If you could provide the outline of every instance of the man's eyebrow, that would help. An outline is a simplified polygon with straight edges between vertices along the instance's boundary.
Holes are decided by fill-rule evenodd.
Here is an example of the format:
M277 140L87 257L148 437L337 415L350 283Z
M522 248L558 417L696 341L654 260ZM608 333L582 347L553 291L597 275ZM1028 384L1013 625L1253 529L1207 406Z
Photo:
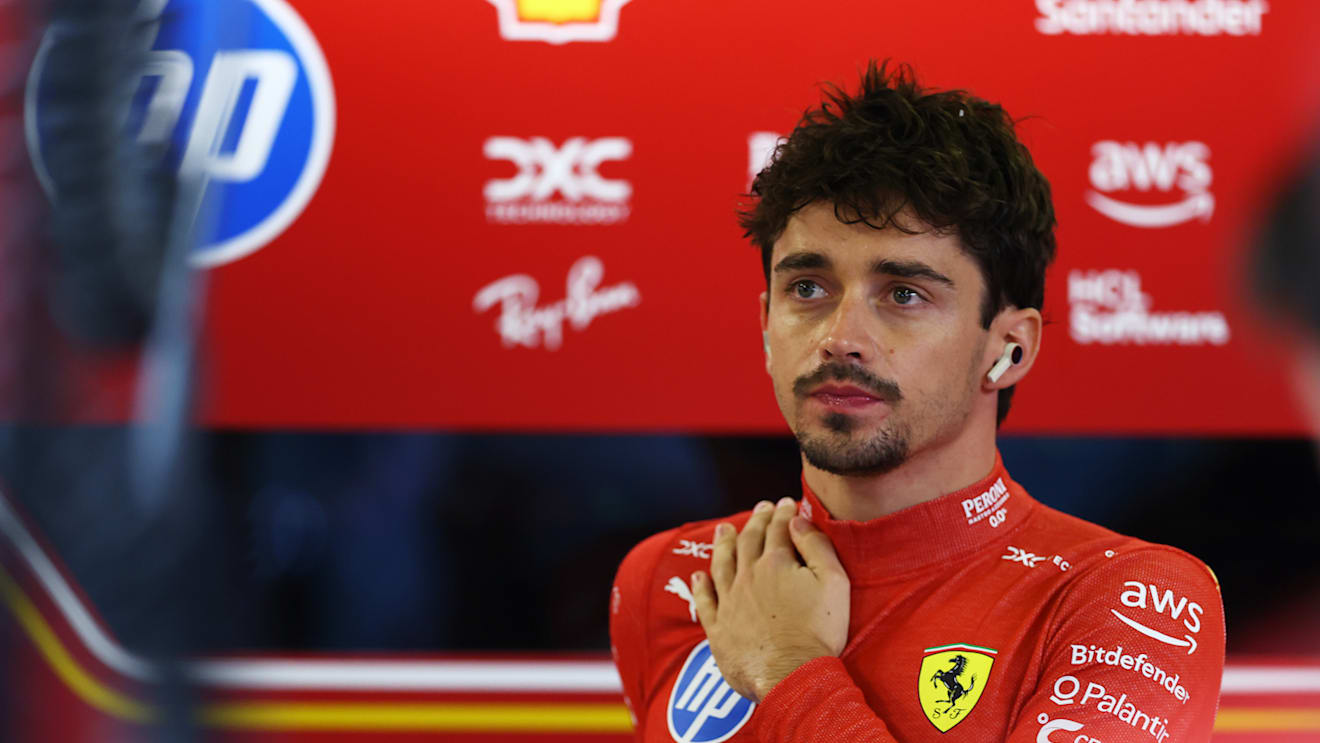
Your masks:
M935 281L943 284L950 288L954 288L954 283L950 278L919 261L912 261L881 259L873 263L871 269L872 273L890 275L905 278L923 278Z
M776 273L806 269L822 269L831 267L831 261L825 256L819 253L802 251L789 254L782 259L772 270Z

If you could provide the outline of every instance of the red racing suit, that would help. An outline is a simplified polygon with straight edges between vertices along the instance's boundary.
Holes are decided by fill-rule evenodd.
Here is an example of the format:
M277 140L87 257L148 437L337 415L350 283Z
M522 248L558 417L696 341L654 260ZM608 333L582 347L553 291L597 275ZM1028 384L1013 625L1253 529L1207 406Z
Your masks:
M821 657L798 668L756 705L733 692L718 673L691 601L689 575L708 567L715 521L692 523L654 536L634 548L619 567L610 604L612 648L639 741L696 743L849 742L1175 743L1210 739L1224 662L1224 619L1217 581L1205 564L1180 550L1123 536L1042 505L1007 475L999 458L988 478L965 489L866 523L834 520L804 482L799 511L829 536L852 583L848 643L840 658ZM726 519L740 528L751 514L747 512Z

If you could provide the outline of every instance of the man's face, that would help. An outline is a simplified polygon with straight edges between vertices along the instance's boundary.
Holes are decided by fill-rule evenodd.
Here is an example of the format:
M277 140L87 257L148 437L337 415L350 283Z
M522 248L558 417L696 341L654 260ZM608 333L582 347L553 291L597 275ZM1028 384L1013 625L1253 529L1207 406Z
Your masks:
M768 307L763 303L763 327L768 345L767 365L780 409L812 466L838 474L873 474L892 470L916 452L951 441L965 428L981 387L988 334L979 322L984 280L975 261L963 251L957 238L928 232L911 236L891 227L878 231L864 224L847 225L839 222L830 203L815 203L794 214L772 251ZM916 219L903 213L899 218L910 229L921 226Z

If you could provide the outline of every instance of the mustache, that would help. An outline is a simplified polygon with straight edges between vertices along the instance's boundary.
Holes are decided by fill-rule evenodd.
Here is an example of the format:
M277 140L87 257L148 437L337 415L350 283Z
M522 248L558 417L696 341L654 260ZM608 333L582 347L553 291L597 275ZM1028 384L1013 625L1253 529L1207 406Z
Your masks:
M897 383L878 377L860 366L840 363L826 363L810 374L799 377L793 384L793 391L797 397L806 397L816 387L827 381L835 381L852 383L875 395L891 405L896 404L904 398Z

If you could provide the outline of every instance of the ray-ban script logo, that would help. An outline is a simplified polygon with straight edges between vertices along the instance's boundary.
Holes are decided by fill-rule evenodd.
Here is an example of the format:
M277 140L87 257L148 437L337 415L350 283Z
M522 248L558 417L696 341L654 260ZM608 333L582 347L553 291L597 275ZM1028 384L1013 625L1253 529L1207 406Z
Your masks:
M498 304L501 310L496 322L496 329L506 347L520 346L534 348L544 345L547 350L557 350L563 342L563 325L566 320L574 330L584 331L597 316L639 305L641 296L633 282L624 282L600 288L604 270L603 263L594 256L585 256L574 263L568 273L566 283L566 298L545 306L537 306L541 289L535 279L525 274L510 275L485 286L473 297L474 312L482 313Z

